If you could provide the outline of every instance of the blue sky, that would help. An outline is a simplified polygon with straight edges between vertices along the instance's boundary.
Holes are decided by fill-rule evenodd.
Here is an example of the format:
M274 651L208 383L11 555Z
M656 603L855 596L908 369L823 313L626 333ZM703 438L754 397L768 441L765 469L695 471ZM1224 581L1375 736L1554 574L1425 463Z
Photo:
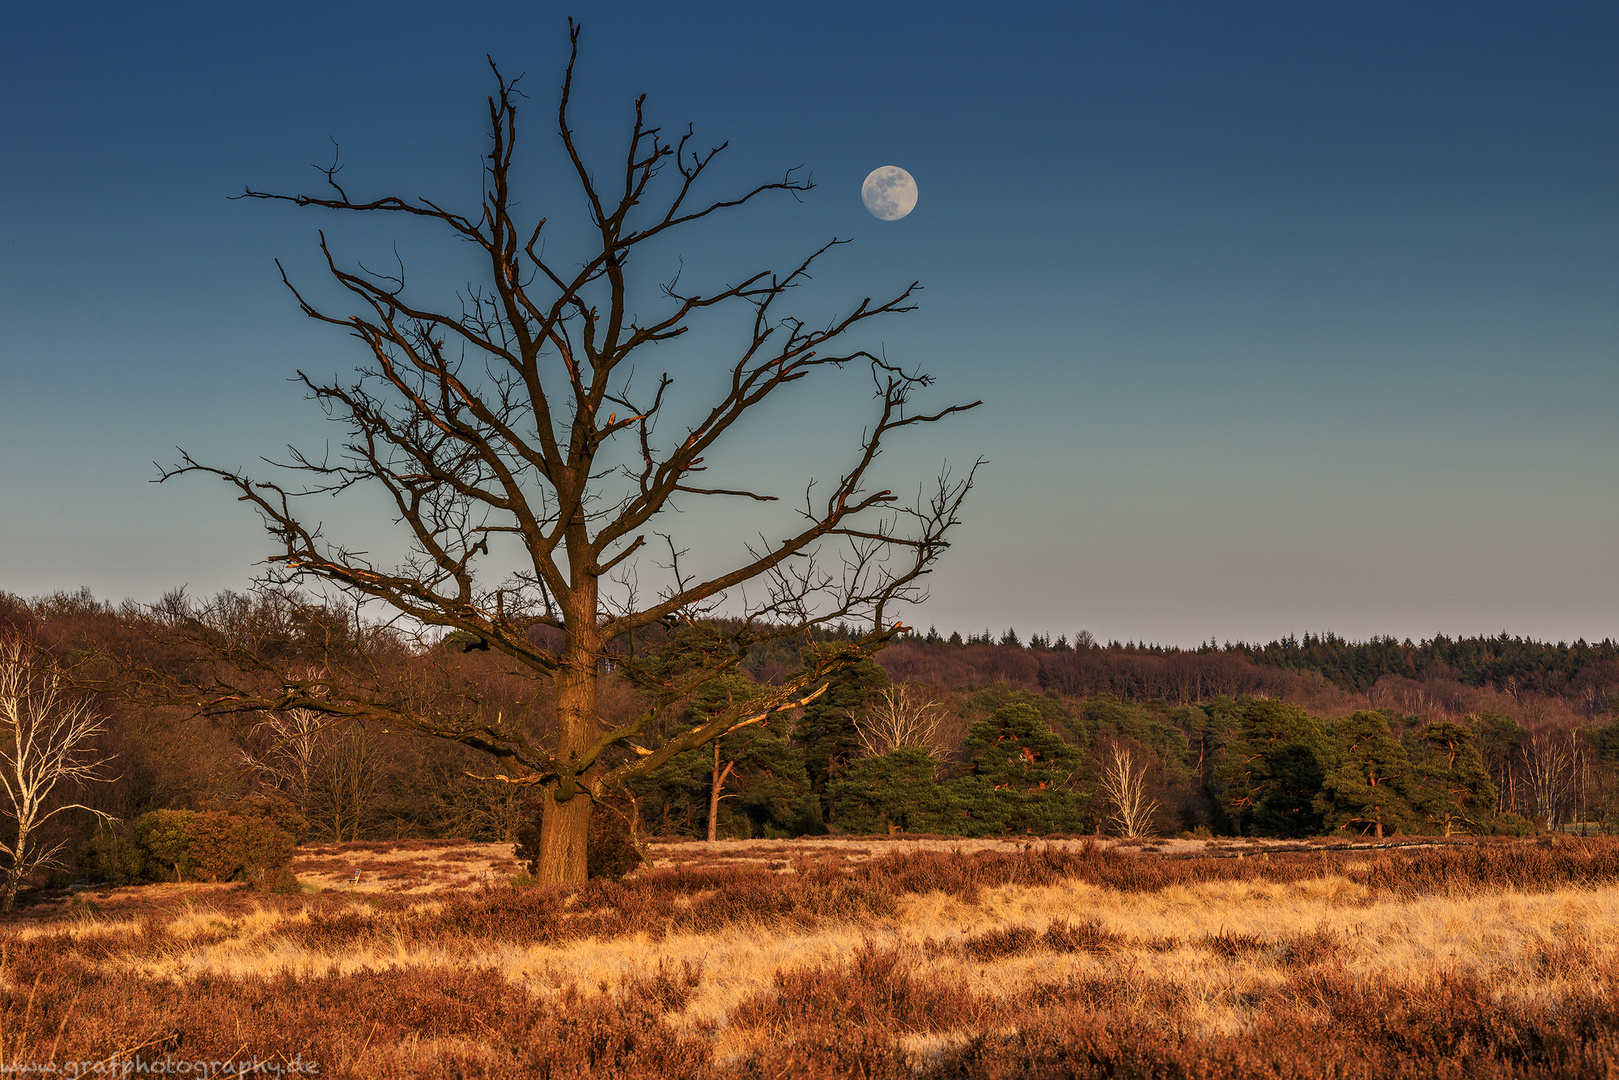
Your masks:
M358 258L389 252L389 236L282 206L229 200L244 187L309 190L337 140L352 189L476 200L490 53L509 74L525 72L534 205L560 222L578 209L555 187L553 110L571 12L584 22L577 126L595 148L616 156L636 94L670 130L692 121L707 144L727 139L726 189L803 164L818 185L806 198L751 208L682 244L688 273L724 275L784 262L834 235L854 241L827 260L805 302L811 315L922 279L922 310L884 325L874 341L939 377L938 401L985 399L984 407L890 454L895 479L989 458L919 622L947 629L1064 633L1184 644L1329 629L1354 637L1510 632L1554 639L1619 637L1619 47L1619 9L1610 4L1368 3L885 4L637 4L35 6L11 13L0 49L0 378L0 588L26 596L87 585L107 599L244 587L267 549L255 519L214 483L149 483L178 447L228 467L338 436L288 380L295 368L344 372L360 360L347 339L304 320L280 284L272 260L318 286L315 229L324 226ZM729 464L767 480L788 476L808 446L836 462L860 432L859 389L765 419ZM860 180L884 163L913 172L922 198L906 220L878 222L859 205ZM454 254L405 235L425 284L466 280ZM332 508L332 523L366 534L366 508Z

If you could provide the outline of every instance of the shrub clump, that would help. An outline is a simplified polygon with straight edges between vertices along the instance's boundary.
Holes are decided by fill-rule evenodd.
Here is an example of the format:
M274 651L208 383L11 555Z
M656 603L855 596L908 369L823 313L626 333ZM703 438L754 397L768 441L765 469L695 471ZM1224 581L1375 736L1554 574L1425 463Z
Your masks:
M263 796L237 802L233 811L221 809L201 811L153 810L136 818L129 828L129 844L117 876L132 883L197 880L216 882L242 880L265 892L296 888L289 866L299 837L307 827L306 821L286 799Z

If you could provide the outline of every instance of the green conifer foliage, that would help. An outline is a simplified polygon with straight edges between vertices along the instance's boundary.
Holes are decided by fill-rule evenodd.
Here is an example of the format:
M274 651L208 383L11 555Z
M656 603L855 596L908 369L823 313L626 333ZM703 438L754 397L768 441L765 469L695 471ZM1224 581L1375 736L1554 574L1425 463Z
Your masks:
M1619 719L1594 730L1592 737L1592 743L1599 761L1608 764L1619 764Z
M888 685L888 674L872 660L866 660L835 675L825 693L805 707L803 716L795 726L795 740L801 751L811 790L819 797L825 810L831 811L828 785L859 752L854 717L865 709L876 690Z
M804 805L811 792L802 754L792 737L787 714L778 714L762 722L739 728L719 739L720 761L730 766L722 788L716 834L726 837L784 837L808 831ZM706 836L714 771L711 747L677 756L632 786L641 800L641 813L644 824L656 834ZM711 681L690 699L681 722L689 727L702 723L759 694L759 687L739 671Z
M1423 726L1417 734L1413 756L1413 777L1411 797L1413 808L1423 819L1450 837L1455 830L1480 831L1493 812L1496 791L1474 742L1474 733L1465 726L1444 722L1432 722Z
M802 755L790 738L788 717L781 714L764 723L743 729L721 740L721 760L735 763L725 789L728 798L722 804L722 814L728 809L747 821L750 836L781 838L809 831L809 824L805 819L805 804L810 795L810 786Z
M961 805L962 832L970 836L1012 833L1041 834L1076 830L1080 825L1084 799L1068 785L1079 764L1080 752L1057 736L1032 704L1018 703L1004 706L987 719L971 725L965 746L970 762L970 773L950 786Z
M1320 830L1321 818L1315 802L1323 783L1326 740L1323 724L1302 708L1269 699L1239 701L1236 729L1221 748L1215 774L1232 826L1249 835L1292 837L1311 836Z
M959 831L961 807L950 789L936 781L936 763L924 748L910 746L886 755L859 759L851 764L828 788L838 824L845 832L856 834L888 833L894 831L953 834Z
M1415 815L1409 800L1414 771L1404 747L1391 735L1385 715L1379 712L1363 710L1339 721L1334 728L1334 765L1324 779L1318 803L1327 829L1369 832L1379 838L1408 826Z

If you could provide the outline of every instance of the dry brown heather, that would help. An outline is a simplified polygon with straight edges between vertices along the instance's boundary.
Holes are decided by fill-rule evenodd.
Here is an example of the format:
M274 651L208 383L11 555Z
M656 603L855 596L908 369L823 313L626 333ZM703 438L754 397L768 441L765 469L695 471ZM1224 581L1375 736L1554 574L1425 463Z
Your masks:
M510 886L510 856L500 846L359 844L306 849L295 869L321 892L267 897L227 886L175 885L120 890L24 911L0 928L0 1055L6 1063L252 1060L317 1062L322 1076L923 1077L1163 1076L1168 1077L1615 1076L1619 1064L1619 841L1539 841L1345 849L1342 845L1156 844L1126 848L1075 842L1043 844L811 841L660 845L658 867L625 882L546 890Z

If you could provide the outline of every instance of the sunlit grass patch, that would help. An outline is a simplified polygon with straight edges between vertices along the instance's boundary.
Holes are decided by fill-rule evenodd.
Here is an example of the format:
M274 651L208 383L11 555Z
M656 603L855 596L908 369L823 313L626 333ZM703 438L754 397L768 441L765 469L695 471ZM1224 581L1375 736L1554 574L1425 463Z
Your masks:
M740 1073L1002 1076L1049 1072L1060 1062L1095 1061L1098 1071L1235 1076L1333 1069L1349 1077L1423 1071L1441 1055L1467 1074L1528 1075L1548 1062L1614 1062L1619 994L1619 889L1604 845L1327 853L1309 849L1238 860L1173 858L1088 843L961 846L864 843L857 861L823 841L769 854L788 868L698 858L705 845L685 845L687 858L621 882L526 890L486 880L419 893L337 890L310 896L267 896L215 886L115 891L92 909L64 907L0 929L0 1014L23 1049L49 1050L39 1015L74 1016L61 1045L87 1055L161 1036L225 1055L243 1045L318 1049L329 1075L526 1075L556 1070L586 1031L612 1074L691 1079ZM425 856L412 848L390 862L405 868ZM1533 1061L1512 1047L1543 1046Z

